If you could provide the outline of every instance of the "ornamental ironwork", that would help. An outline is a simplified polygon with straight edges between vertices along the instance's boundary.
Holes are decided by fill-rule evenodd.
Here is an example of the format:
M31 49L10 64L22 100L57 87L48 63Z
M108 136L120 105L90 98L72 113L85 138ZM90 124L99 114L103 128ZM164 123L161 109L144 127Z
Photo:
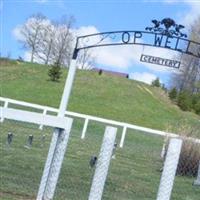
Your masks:
M151 21L155 25L152 27L146 27L146 29L145 30L157 33L160 33L164 35L170 36L185 37L186 39L187 35L186 34L181 32L181 29L186 28L183 25L175 23L175 21L173 19L169 18L164 18L164 19L160 21L155 19Z
M155 19L151 21L155 25L151 27L146 27L146 31L136 31L132 30L124 31L120 31L104 32L81 36L77 37L76 46L73 55L73 60L77 57L79 50L97 47L115 46L120 45L139 45L146 46L163 48L175 51L181 53L189 55L200 58L200 45L199 41L194 41L187 39L187 35L181 31L185 26L176 23L173 19L169 18L165 18L160 21Z

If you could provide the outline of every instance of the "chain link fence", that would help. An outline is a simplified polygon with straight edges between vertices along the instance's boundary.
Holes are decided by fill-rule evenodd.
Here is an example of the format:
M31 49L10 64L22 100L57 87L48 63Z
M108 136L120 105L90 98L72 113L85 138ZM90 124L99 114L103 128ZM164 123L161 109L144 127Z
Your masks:
M39 130L37 125L34 125L26 123L22 123L11 120L5 120L0 125L1 132L0 139L0 181L0 199L4 200L13 199L13 200L20 199L36 199L36 197L46 158L53 129L48 127L43 129L44 130Z
M198 143L193 142L186 139L183 139L183 143L177 168L176 173L176 175L174 185L172 192L172 196L171 199L176 200L196 200L200 199L200 148L200 144Z
M165 159L160 156L163 144L163 138L145 133L128 129L123 148L119 147L122 130L122 128L118 128L117 137L113 146L112 156L109 169L102 196L102 200L155 200L157 197L161 176L162 176ZM0 149L0 174L1 178L0 185L0 200L35 199L37 194L47 155L53 131L53 128L45 127L41 131L37 125L33 125L26 123L20 123L12 120L6 120L1 124ZM81 131L84 124L84 120L75 119L73 125L69 140L67 149L55 193L54 199L59 200L86 200L89 196L97 164L100 159L100 152L105 130L105 125L94 122L90 122L84 140L81 139ZM200 154L200 145L184 140L181 151L175 175L175 179L170 200L200 200L200 188L199 184L200 180L199 168Z

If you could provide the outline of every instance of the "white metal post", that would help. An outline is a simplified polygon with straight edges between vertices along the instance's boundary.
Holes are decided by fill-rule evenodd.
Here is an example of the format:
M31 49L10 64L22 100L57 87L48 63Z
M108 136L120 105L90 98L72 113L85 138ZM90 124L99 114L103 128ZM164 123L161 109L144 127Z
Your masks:
M119 147L122 148L123 148L125 138L127 129L126 125L125 127L124 125L121 138Z
M157 200L170 200L170 198L174 182L176 172L180 155L182 145L182 141L183 140L174 138L170 140L170 141L167 153L161 178L158 192L157 196Z
M4 103L4 108L7 108L8 106L8 101L7 99ZM0 122L3 122L4 120L3 116L0 120Z
M194 183L194 185L200 186L200 160L199 162L198 171L197 178Z
M115 141L117 130L117 128L107 126L105 132L101 148L99 156L97 162L95 173L93 179L92 185L90 191L89 197L88 200L101 200L105 183L108 172L109 166L111 159Z
M90 119L86 118L85 121L84 125L81 136L81 139L84 139L85 137L85 135L86 133L89 120Z
M69 119L67 124L66 126L66 130L64 130L60 128L56 128L54 132L53 133L52 139L49 150L42 177L38 193L37 200L48 200L53 199L53 197L57 183L60 171L64 156L71 128L72 123L72 119ZM67 108L71 91L76 71L76 60L72 59L69 69L61 101L58 114L58 117L63 117L65 116L65 112Z
M162 159L163 159L166 153L166 147L168 139L167 135L164 139L163 147L162 148L161 155L160 155Z
M48 178L46 188L45 187L44 199L53 199L54 194L59 176L62 164L67 146L68 141L71 129L72 123L73 120L71 118L69 121L68 128L70 129L66 130L62 130L61 133L59 130L59 136L57 142L57 147L54 153L52 164Z
M46 115L47 111L47 109L44 109L43 111L43 115ZM39 127L40 131L41 130L43 129L43 125L42 123Z
M71 61L69 69L67 78L66 80L64 89L60 105L59 110L58 116L61 117L65 116L65 112L67 108L69 100L70 95L72 88L76 72L76 61L75 59L71 59L73 60Z

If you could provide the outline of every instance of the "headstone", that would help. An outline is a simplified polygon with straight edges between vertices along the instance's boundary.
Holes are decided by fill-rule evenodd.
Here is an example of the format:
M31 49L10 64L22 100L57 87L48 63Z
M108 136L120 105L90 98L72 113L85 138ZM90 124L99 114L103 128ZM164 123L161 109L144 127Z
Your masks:
M27 148L31 148L33 141L33 137L34 139L33 135L29 135L27 142L27 145L24 146Z
M12 142L13 138L13 133L9 132L7 136L7 145L10 146Z

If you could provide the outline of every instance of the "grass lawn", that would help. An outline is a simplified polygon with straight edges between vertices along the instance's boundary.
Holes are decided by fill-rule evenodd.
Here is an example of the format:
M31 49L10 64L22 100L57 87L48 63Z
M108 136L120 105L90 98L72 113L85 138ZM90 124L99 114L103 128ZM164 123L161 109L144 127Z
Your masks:
M183 112L170 102L167 98L165 93L161 90L136 81L104 74L100 76L95 72L78 70L69 105L69 110L77 112L120 121L156 129L172 131L176 132L177 128L191 126L197 131L193 131L193 136L200 137L200 117L191 112ZM31 200L36 198L37 193L45 162L53 130L54 129L45 127L43 131L39 130L37 126L28 124L5 120L0 126L1 131L0 138L0 200L17 200L15 199ZM112 159L103 194L103 200L155 200L159 184L161 174L160 170L163 164L160 158L160 154L163 142L163 138L131 130L128 130L123 149L117 148L116 155L116 159ZM80 136L84 121L75 118L68 146L55 195L55 199L60 200L86 200L88 197L94 170L89 168L89 160L92 155L98 155L100 148L105 128L103 124L91 122L88 128L85 139L81 141ZM49 67L36 64L24 63L18 63L14 61L11 63L5 63L0 65L0 74L1 96L48 106L58 107L61 97L67 72L64 68L62 78L58 83L49 82L47 74ZM194 178L190 177L176 177L175 184L172 196L172 200L200 200L200 188L192 185ZM8 132L14 132L13 144L9 147L5 144ZM34 135L33 145L30 150L24 147L30 134ZM117 142L119 145L122 130L119 127L117 135ZM41 139L43 134L47 135L44 144Z
M77 112L101 117L129 123L147 127L162 130L167 130L176 132L177 127L181 124L199 128L200 130L199 116L189 112L183 112L176 106L170 103L165 93L161 90L142 83L124 78L103 74L100 77L97 72L91 71L78 70L76 75L75 82L69 104L69 110ZM10 65L8 64L0 65L0 86L1 84L0 96L11 98L15 99L49 106L58 107L60 102L68 69L63 69L62 79L57 84L48 80L48 67L43 65L24 63L16 63ZM200 133L195 136L200 137Z
M0 171L1 177L0 196L0 200L35 199L36 197L51 137L52 129L46 128L42 131L36 126L6 120L1 125L2 132L0 140ZM160 158L160 154L162 147L163 138L158 137L130 130L128 130L124 148L123 149L117 148L116 154L116 158L112 160L103 195L103 200L129 200L133 199L140 200L155 200L160 180L160 169L162 166L162 161ZM55 199L60 200L64 199L73 200L86 200L88 197L94 170L89 168L89 162L91 155L98 155L99 153L105 127L101 124L91 123L88 128L85 140L80 140L81 129L83 125L83 121L79 120L75 120L69 142L55 195ZM184 200L188 199L195 200L199 200L200 192L200 188L192 186L194 178L178 177L177 176L173 193L173 200ZM14 132L13 144L9 147L6 146L6 136L9 131ZM25 148L26 141L30 133L34 135L33 147L30 149ZM117 135L117 139L118 145L122 130L119 128ZM46 136L46 140L42 147L41 138L44 133Z

